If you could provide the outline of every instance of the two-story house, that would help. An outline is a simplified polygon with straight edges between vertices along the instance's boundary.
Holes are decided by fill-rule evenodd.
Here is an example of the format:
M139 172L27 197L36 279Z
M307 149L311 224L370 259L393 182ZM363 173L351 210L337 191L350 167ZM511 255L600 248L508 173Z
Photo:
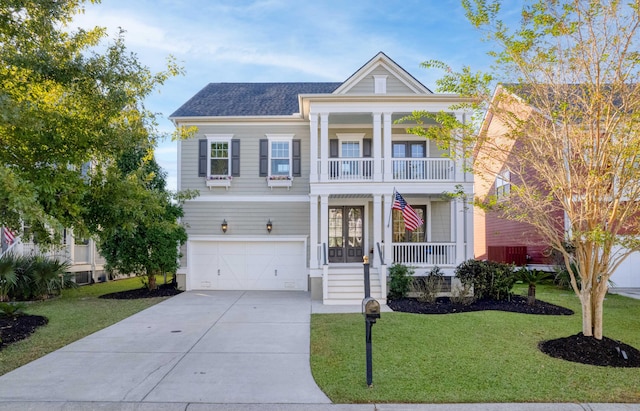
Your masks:
M423 275L436 265L451 277L454 267L473 256L473 230L472 211L473 179L462 165L449 158L432 141L407 133L408 124L396 121L416 110L430 112L449 111L462 120L466 113L450 111L450 106L461 100L455 95L434 94L384 53L379 53L342 83L210 83L170 116L176 127L196 127L195 135L178 142L178 189L197 189L201 195L185 203L183 219L189 235L178 275L179 285L189 290L310 290L313 299L322 299L325 304L359 304L363 296L363 257L369 257L372 296L386 301L387 266L396 262L416 267L416 275ZM402 213L392 209L395 188L423 219L425 223L412 232L405 229ZM468 200L453 200L442 193L453 192L458 187L468 194Z

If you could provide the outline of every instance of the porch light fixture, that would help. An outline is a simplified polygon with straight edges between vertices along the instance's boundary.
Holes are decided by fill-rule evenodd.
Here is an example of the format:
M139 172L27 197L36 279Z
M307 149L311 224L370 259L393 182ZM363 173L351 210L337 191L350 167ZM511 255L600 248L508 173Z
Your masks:
M221 229L223 233L226 233L228 228L228 224L226 220L227 219L224 219L221 225Z
M269 234L272 231L273 227L273 225L270 219L269 219L266 225L266 228Z

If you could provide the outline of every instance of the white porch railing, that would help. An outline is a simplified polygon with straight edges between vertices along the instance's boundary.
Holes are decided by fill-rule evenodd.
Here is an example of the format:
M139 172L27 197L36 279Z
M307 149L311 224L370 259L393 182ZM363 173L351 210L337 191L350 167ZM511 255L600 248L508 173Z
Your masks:
M343 181L354 180L373 180L373 159L369 158L341 158L339 159L329 159L328 164L329 180L339 180Z
M456 245L449 243L392 243L393 255L393 262L416 266L437 266L441 267L448 266L456 266Z
M393 180L433 180L440 181L453 180L454 165L452 160L445 158L412 158L408 159L392 159Z
M445 158L394 158L391 163L391 173L393 181L453 181L455 177L455 169L453 160ZM373 180L374 163L374 158L332 158L327 160L328 181L369 181ZM319 175L321 167L321 160L317 161ZM384 172L383 166L380 171Z

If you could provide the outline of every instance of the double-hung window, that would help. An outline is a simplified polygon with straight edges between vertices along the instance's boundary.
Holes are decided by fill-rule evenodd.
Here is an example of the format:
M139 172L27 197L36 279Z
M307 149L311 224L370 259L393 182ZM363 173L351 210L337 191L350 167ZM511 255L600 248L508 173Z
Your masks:
M259 149L259 175L267 178L268 186L273 187L281 186L290 188L293 177L301 176L301 162L300 139L293 139L294 135L267 135L267 139L261 139Z
M291 140L277 140L269 140L269 176L278 177L291 177Z
M208 163L209 167L208 174L210 176L229 176L230 166L230 139L225 141L220 141L214 140L209 142L209 159Z
M199 153L198 176L206 178L206 186L211 187L220 186L229 187L233 176L240 176L239 169L240 141L232 138L232 135L205 135L206 138L199 140Z

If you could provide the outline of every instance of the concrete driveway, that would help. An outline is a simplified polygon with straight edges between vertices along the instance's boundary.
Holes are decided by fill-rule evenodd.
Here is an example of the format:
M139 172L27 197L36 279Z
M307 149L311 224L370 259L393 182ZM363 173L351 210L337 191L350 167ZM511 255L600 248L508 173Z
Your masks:
M311 374L309 361L311 300L308 293L292 292L193 291L180 294L0 377L0 403L7 405L30 402L101 402L291 404L327 404L331 402L316 385Z

